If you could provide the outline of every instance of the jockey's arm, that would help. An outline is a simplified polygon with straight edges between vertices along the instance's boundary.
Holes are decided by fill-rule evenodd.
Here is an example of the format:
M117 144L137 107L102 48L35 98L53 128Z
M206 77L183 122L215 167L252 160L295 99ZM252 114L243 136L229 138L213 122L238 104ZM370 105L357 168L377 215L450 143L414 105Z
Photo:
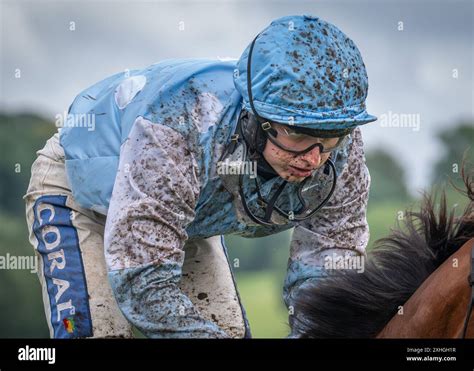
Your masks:
M356 128L352 135L353 140L349 145L347 162L338 178L336 189L330 201L317 213L310 219L300 223L294 230L290 247L290 256L284 288L284 299L290 314L290 325L292 321L292 309L293 301L300 289L309 284L315 283L328 273L325 268L326 256L330 257L350 255L365 255L365 251L369 238L369 228L366 218L366 214L370 183L370 175L366 166L362 140L360 129Z
M201 317L189 298L180 291L179 286L184 258L183 246L187 238L185 227L193 220L195 207L199 194L199 185L197 164L183 137L171 128L144 120L138 120L134 125L126 142L122 145L119 168L110 204L105 232L105 250L109 279L115 296L120 308L129 321L134 325L147 337L164 338L227 337L226 333L215 324Z

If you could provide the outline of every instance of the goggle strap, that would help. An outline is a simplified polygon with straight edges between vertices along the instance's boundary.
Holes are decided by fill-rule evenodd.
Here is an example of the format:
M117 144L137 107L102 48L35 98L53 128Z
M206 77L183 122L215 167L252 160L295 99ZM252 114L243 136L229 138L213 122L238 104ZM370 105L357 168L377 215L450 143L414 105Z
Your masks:
M267 120L260 125L263 131L268 135L269 134L272 136L277 137L278 133L276 129L272 127L270 123Z
M267 121L263 123L262 122L261 126L264 131L270 130L272 128L271 124Z

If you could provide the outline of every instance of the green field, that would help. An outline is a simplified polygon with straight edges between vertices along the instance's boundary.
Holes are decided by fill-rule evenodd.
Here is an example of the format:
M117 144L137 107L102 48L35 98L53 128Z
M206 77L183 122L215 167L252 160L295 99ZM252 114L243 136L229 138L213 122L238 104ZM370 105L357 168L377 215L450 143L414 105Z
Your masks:
M253 338L282 338L287 336L289 332L288 321L288 314L284 305L281 293L283 284L279 275L271 271L256 272L237 274L236 278L242 301L246 309Z

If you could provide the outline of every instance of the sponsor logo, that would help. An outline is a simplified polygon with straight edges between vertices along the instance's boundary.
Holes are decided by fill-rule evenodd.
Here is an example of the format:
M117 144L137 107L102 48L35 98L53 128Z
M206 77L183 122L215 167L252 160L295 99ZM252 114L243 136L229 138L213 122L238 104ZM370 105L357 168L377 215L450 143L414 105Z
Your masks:
M34 231L38 241L37 251L41 254L43 263L43 272L45 279L51 307L51 324L53 328L55 338L87 337L92 335L88 296L77 232L71 221L71 210L65 206L67 196L43 196L38 199L35 205L35 216Z

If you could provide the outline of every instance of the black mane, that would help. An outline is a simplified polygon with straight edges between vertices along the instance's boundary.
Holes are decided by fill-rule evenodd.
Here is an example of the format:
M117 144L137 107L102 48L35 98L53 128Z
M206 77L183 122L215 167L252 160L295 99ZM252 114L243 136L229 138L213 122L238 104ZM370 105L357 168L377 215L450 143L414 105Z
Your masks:
M294 307L293 324L295 333L302 337L319 338L362 338L375 337L396 313L399 306L403 305L430 274L435 270L451 255L470 239L474 237L474 181L472 176L465 175L463 166L462 175L467 191L457 189L468 197L470 201L460 218L454 218L454 210L448 212L445 191L441 192L439 211L435 211L436 194L424 194L423 201L419 212L407 211L402 228L392 231L390 236L376 241L374 247L366 260L364 273L358 273L354 270L336 270L325 279L301 292L296 299Z

